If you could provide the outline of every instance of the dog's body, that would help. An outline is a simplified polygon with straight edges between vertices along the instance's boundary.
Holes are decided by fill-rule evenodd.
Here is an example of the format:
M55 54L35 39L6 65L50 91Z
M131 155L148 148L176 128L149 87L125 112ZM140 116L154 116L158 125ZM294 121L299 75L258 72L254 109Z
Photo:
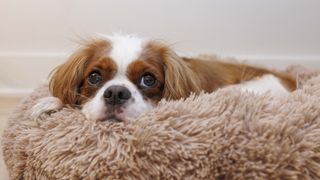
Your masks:
M250 91L256 93L263 93L269 91L274 94L284 95L296 89L295 79L288 74L242 64L225 62L213 59L203 58L190 58L180 57L171 50L168 46L156 41L150 41L132 36L124 36L116 35L102 38L89 42L72 55L66 63L58 67L53 73L50 82L50 91L55 98L44 100L34 107L34 114L37 115L53 107L56 109L66 104L75 107L80 107L82 111L88 119L97 120L108 120L125 121L132 117L136 117L140 114L154 107L162 99L173 100L187 97L192 93L198 93L202 91L211 92L219 88L230 86L234 86L238 87L243 91ZM48 106L48 102L55 105Z

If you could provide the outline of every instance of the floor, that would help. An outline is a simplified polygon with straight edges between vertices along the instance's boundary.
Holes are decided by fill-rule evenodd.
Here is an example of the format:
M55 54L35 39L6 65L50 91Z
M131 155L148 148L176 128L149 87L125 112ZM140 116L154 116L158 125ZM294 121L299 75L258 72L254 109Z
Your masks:
M9 114L12 110L17 104L20 100L22 98L10 97L12 98L6 97L0 97L0 137L2 137L2 133L4 129L6 126L7 118ZM8 173L5 166L3 159L2 152L2 148L0 144L1 149L0 158L0 179L3 180L8 180Z

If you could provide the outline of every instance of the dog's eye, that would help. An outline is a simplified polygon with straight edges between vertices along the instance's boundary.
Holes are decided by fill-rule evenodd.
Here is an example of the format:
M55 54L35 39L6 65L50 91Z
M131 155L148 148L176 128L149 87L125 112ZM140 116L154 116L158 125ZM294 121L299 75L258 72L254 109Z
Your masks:
M92 85L97 85L102 81L102 77L100 73L98 72L92 72L88 77L88 82Z
M155 77L151 74L146 74L142 76L140 84L142 87L153 87L156 83L157 81Z

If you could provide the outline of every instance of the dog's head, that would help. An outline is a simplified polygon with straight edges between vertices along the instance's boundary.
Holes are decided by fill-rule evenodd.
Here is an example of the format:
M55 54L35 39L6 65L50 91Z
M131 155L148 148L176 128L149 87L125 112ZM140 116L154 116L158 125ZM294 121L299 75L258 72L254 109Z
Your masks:
M135 117L143 112L152 108L162 99L177 99L187 97L192 92L200 92L197 77L190 68L187 62L175 54L169 47L162 43L155 41L151 41L128 35L124 36L118 35L95 39L85 43L63 64L56 68L51 77L50 84L50 90L53 96L57 97L65 104L82 108L82 112L90 119L97 120L111 120L124 121L130 117Z

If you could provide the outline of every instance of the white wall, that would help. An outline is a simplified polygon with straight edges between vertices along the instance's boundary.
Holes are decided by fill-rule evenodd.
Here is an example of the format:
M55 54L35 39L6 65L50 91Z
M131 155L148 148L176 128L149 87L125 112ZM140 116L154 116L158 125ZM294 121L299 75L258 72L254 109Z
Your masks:
M160 0L156 1L146 0L27 0L0 0L0 91L8 93L14 89L18 91L32 88L43 79L51 68L64 60L66 55L74 49L80 39L92 36L98 33L109 33L117 31L128 33L134 33L153 38L162 39L173 45L178 52L188 55L202 53L237 57L261 62L270 66L277 67L292 63L301 63L313 67L320 67L320 0L270 0L266 1L252 0Z

